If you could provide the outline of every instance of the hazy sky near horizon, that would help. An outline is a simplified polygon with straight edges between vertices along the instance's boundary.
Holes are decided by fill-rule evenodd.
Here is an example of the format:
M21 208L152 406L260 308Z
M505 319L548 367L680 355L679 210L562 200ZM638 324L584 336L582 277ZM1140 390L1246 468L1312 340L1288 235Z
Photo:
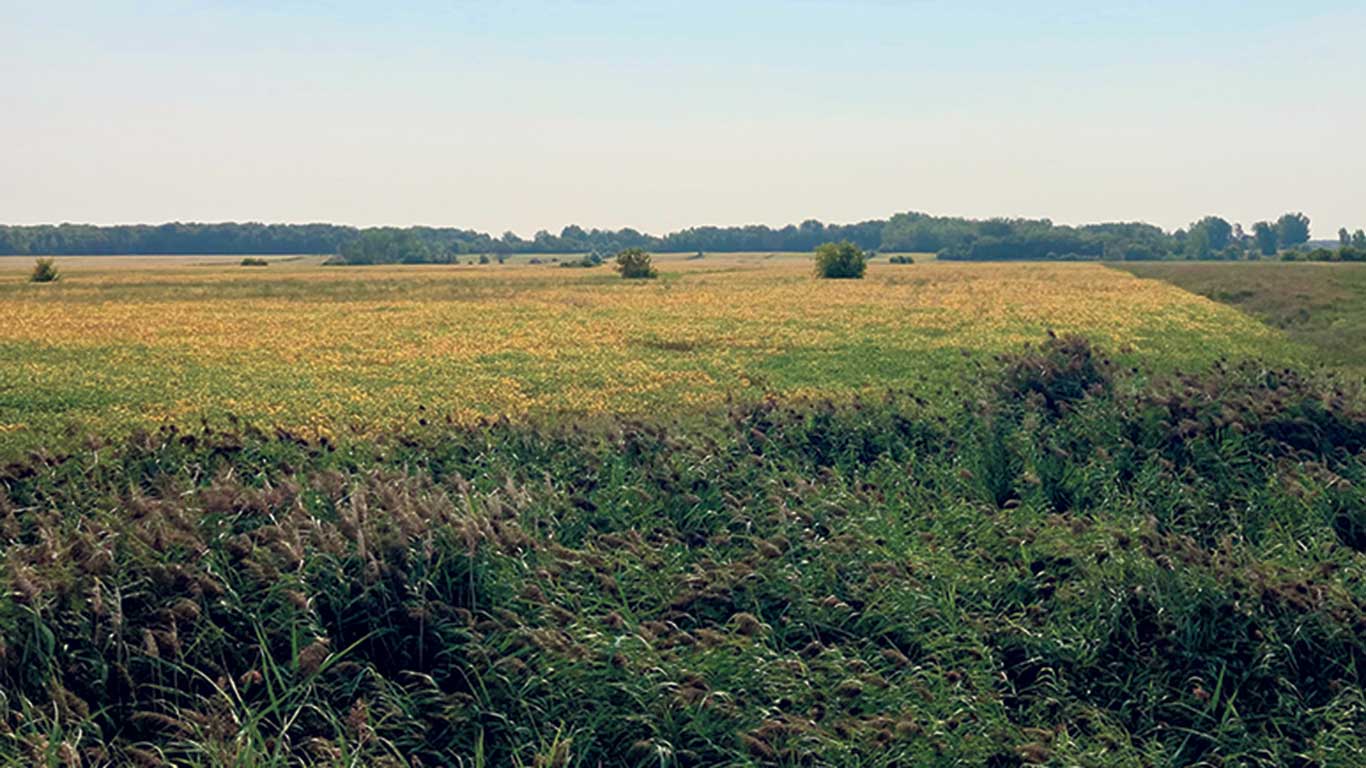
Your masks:
M450 225L490 231L629 226L655 233L701 224L849 222L910 210L965 216L1041 216L1068 223L1140 219L1174 229L1210 212L1244 224L1299 209L1312 216L1315 238L1366 224L1366 2L951 2L871 0L485 2L121 1L0 0L0 223L226 221Z

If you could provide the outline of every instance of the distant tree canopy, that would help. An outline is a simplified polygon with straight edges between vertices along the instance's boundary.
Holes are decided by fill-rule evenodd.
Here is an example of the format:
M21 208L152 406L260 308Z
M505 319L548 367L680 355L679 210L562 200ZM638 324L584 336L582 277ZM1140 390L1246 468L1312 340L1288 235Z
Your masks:
M1233 232L1233 226L1222 218L1215 216L1208 216L1191 225L1186 240L1186 254L1192 258L1201 259L1211 258L1213 254L1222 252L1229 247Z
M605 230L566 226L557 235L543 229L527 240L509 231L500 236L454 228L423 227L362 229L328 224L188 223L104 227L85 225L0 226L0 255L226 254L247 255L288 254L334 254L339 263L452 263L464 255L494 255L500 262L511 253L548 254L617 253L634 247L655 253L808 252L827 242L848 242L861 249L885 253L932 252L947 260L988 261L1011 260L1129 260L1253 258L1303 246L1309 241L1309 219L1301 213L1287 213L1274 222L1255 223L1251 237L1223 218L1209 215L1174 233L1146 223L1107 223L1079 226L1057 225L1047 219L996 218L981 220L909 212L853 224L826 224L813 219L779 228L762 225L690 228L656 237L633 229ZM1359 230L1351 236L1351 248L1366 248L1366 236Z
M186 254L264 255L271 254L335 254L341 244L356 237L358 229L328 224L272 225L253 223L226 223L218 224L170 223L160 225L99 226L71 224L31 226L0 226L0 255L107 255L126 254L153 255Z
M997 219L978 221L927 216L923 214L901 214L889 220L881 250L885 252L938 252L940 259L978 261L1024 260L1148 260L1173 258L1178 251L1176 241L1157 226L1139 223L1111 223L1075 227L1056 225L1049 220Z
M433 249L428 241L412 230L389 228L365 230L357 237L344 243L339 248L336 263L357 265L403 263L410 264L430 263L437 261L448 263L451 259L449 255Z
M1253 225L1254 239L1261 256L1274 256L1279 249L1279 238L1277 228L1269 222L1262 221Z
M1308 242L1310 235L1310 219L1302 213L1286 213L1277 220L1277 228L1279 243L1282 248L1293 248Z

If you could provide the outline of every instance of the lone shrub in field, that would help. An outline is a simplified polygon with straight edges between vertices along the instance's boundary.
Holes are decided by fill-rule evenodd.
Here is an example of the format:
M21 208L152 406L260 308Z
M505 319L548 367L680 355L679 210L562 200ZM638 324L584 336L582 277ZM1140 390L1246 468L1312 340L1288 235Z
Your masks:
M252 257L248 257L241 260L240 265L246 267L265 267L269 265L269 262L265 259Z
M616 269L625 279L652 279L658 276L652 264L652 256L641 248L628 248L616 254Z
M888 261L891 264L906 265L915 264L913 257L906 255L895 255L890 257Z
M867 263L867 257L861 249L847 241L837 243L828 243L820 246L815 250L817 277L828 279L861 279L865 274Z
M45 259L39 258L36 263L30 277L30 282L41 283L56 282L59 278L59 273L54 264L54 260L49 258Z

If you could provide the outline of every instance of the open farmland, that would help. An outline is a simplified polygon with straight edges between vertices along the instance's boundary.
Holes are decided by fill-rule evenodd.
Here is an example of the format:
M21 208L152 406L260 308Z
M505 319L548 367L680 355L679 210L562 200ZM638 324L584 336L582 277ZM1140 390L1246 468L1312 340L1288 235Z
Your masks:
M26 283L27 263L0 266L0 765L85 766L769 766L1359 766L1366 751L1362 693L1366 643L1366 411L1319 333L1308 338L1172 284L1096 263L873 263L863 280L816 280L805 254L662 257L657 280L626 280L604 267L567 269L551 264L324 267L318 257L275 259L262 268L213 257L62 259L57 283Z
M265 268L245 268L211 257L58 259L65 278L47 286L26 283L27 259L0 267L0 453L59 443L68 430L109 436L168 423L187 425L233 417L314 437L360 435L423 422L470 422L480 417L692 411L732 398L755 400L765 394L842 393L913 385L939 403L951 402L970 363L1042 338L1046 331L1085 334L1128 360L1166 369L1255 354L1281 362L1302 352L1279 333L1234 310L1159 281L1145 280L1095 264L874 264L863 281L813 281L807 256L754 254L663 259L658 281L624 282L607 268L577 269L525 264L346 268L321 267L317 258L289 259Z

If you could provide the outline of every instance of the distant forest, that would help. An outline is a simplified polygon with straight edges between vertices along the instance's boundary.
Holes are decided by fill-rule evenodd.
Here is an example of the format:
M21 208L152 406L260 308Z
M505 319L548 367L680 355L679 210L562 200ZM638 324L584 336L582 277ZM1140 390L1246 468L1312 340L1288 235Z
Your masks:
M327 224L193 223L110 226L76 225L0 226L0 255L239 254L334 254L344 263L448 263L468 254L613 253L633 246L657 252L756 252L809 251L826 242L849 241L866 250L888 252L934 252L942 259L974 261L1025 260L1102 260L1239 259L1269 257L1285 251L1303 250L1309 240L1309 217L1290 212L1275 220L1256 223L1250 232L1217 216L1206 217L1172 233L1144 223L1108 223L1073 227L1054 224L1046 219L970 219L911 212L853 224L827 224L814 220L778 228L762 225L690 228L659 237L628 228L614 231L567 226L556 235L544 230L527 240L509 232L499 237L471 230L425 227L363 229ZM1366 249L1366 232L1339 232L1342 252L1353 255Z

